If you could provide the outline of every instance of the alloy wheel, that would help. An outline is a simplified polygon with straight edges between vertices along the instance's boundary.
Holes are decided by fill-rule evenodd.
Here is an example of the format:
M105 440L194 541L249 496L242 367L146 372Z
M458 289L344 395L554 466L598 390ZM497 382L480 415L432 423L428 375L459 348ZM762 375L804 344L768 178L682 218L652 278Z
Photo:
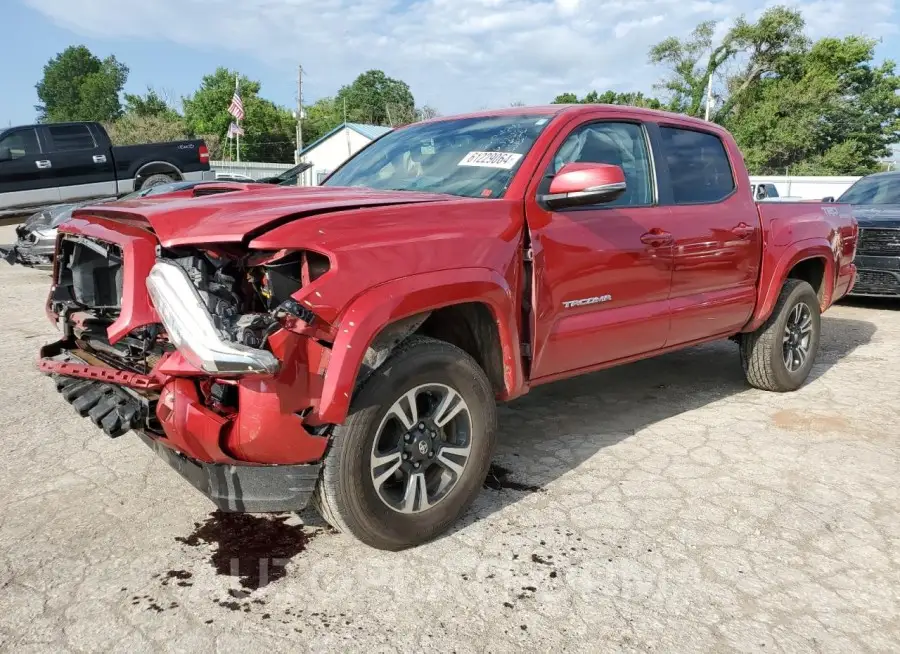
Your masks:
M803 367L809 356L812 337L812 313L810 307L804 302L799 302L792 309L785 324L783 340L783 358L786 368L793 373Z
M445 384L425 384L408 391L392 404L378 426L370 457L371 478L377 494L383 503L393 510L405 514L419 513L434 506L446 497L459 481L468 462L471 449L473 428L470 410L460 393Z

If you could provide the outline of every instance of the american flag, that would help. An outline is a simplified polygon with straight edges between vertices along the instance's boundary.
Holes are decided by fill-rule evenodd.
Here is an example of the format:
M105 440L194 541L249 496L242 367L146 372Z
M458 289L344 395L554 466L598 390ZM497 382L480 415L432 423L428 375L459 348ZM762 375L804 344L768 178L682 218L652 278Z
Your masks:
M236 78L236 87L230 105L228 109L229 113L239 120L244 119L244 107L239 92L238 81Z
M231 122L227 133L227 138L233 138L238 135L244 135L244 129L239 126L234 122Z

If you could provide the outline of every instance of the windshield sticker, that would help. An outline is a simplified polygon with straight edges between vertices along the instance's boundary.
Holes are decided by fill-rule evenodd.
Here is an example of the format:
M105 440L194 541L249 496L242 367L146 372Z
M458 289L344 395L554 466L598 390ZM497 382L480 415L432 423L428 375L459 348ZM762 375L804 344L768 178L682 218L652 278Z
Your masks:
M474 151L469 153L457 164L460 166L469 166L493 168L511 170L523 155L519 153L507 152L494 152Z

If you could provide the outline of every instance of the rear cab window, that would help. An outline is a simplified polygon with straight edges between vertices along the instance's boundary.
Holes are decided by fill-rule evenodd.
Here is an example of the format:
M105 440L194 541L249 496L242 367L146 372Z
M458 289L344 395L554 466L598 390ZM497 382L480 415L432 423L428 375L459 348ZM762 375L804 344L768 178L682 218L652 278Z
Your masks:
M717 203L729 197L736 189L733 171L724 144L720 138L712 133L691 129L666 126L659 126L663 149L663 155L667 164L673 195L673 201L676 205Z
M88 126L84 125L48 125L47 128L50 134L53 152L62 152L86 150L92 150L97 148L96 142Z

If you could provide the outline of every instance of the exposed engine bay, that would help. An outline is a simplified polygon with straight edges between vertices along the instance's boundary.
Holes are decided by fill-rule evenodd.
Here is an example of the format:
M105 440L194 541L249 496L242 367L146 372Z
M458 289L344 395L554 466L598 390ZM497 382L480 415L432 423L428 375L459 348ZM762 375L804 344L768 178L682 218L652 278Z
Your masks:
M286 311L296 316L303 309L290 298L300 288L329 270L329 260L324 255L305 251L262 252L245 255L191 249L158 251L158 259L173 263L185 271L223 339L252 348L264 349L269 336L280 327L279 318ZM65 334L72 337L78 345L114 367L147 374L164 354L175 349L161 323L147 325L134 330L113 344L109 342L106 331L119 315L122 306L123 280L123 255L119 246L86 237L67 235L60 240L55 278L50 299L50 310L55 313Z

